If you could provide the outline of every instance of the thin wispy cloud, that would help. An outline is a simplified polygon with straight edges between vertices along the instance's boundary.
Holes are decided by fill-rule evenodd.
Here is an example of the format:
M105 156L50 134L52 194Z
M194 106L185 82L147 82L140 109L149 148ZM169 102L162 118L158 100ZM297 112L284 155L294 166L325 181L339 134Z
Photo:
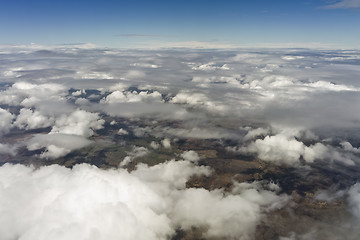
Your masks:
M128 34L117 34L112 36L116 37L133 38L167 38L172 37L174 36L164 35L147 34L146 34L126 33Z
M360 0L343 0L326 6L323 8L330 9L343 9L356 8L360 8Z

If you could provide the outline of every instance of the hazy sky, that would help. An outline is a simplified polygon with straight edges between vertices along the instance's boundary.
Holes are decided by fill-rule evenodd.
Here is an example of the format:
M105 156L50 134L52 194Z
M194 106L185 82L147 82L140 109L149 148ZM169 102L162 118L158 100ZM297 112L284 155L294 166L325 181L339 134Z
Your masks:
M292 1L279 0L271 1L267 0L225 1L199 0L148 1L140 0L135 1L125 0L120 1L110 0L70 0L55 1L43 0L2 0L0 11L0 44L26 44L30 43L45 44L84 43L93 43L100 46L119 47L158 47L181 46L203 46L216 47L239 46L253 47L262 46L279 46L284 47L309 46L329 48L360 48L360 0L344 0L340 1L324 0L300 0Z

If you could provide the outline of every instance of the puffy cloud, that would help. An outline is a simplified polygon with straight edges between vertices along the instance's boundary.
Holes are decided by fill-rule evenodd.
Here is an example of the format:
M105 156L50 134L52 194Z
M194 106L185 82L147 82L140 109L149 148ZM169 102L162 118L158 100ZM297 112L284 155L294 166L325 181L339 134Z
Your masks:
M28 150L32 151L45 148L45 150L40 155L41 158L56 158L61 157L66 155L72 151L79 149L91 144L91 141L81 136L58 133L53 133L51 134L38 134L29 139L26 143Z
M351 211L356 217L360 219L360 183L357 183L351 187L348 192L349 197L348 200L350 204L351 210L353 211Z
M78 90L72 93L72 96L78 97L79 96L86 94L86 92L83 88L82 90Z
M160 144L154 141L153 140L150 144L150 147L156 150L157 149L159 149L160 145Z
M121 128L118 130L118 134L121 135L128 135L129 134L128 131L124 130L126 129Z
M281 208L283 203L286 203L287 199L285 196L279 197L273 192L261 190L259 191L254 188L253 184L239 184L236 189L238 195L223 195L222 190L208 191L201 189L190 189L184 192L179 198L178 203L175 208L175 221L179 223L183 229L189 229L193 226L202 226L209 229L206 233L206 237L213 238L221 237L245 239L251 239L257 222L263 217L262 212L267 208L271 208L273 203L282 203L277 206L272 206L275 208Z
M343 148L344 150L355 153L360 153L360 148L356 148L352 146L352 144L346 141L341 142L340 144Z
M0 108L0 135L5 134L9 132L11 127L12 127L12 122L14 117L11 113L4 109Z
M88 137L93 135L93 130L98 130L103 128L104 120L100 118L98 113L93 113L78 109L70 114L69 116L65 115L62 115L56 119L55 124L52 129L50 133L55 133L70 134L83 136Z
M120 166L125 166L127 165L131 162L136 158L146 156L148 153L149 155L149 150L147 148L143 147L134 146L131 152L127 152L127 155L120 164Z
M261 128L251 129L253 128L247 128L244 130L248 130L247 134L244 136L244 140L250 140L256 137L260 136L264 136L268 134L270 130L269 129Z
M25 108L22 108L13 125L21 129L25 129L27 130L32 129L43 128L51 126L54 122L54 118L52 117L48 117L43 115L38 111Z
M246 238L251 235L265 212L276 202L282 202L284 197L267 190L257 190L249 184L236 193L225 193L221 190L209 191L202 189L185 189L185 183L190 176L196 174L209 174L209 170L204 167L197 167L186 161L170 161L151 167L142 164L134 171L130 173L123 169L102 170L90 165L78 165L70 169L55 165L37 168L6 164L0 167L0 190L1 194L0 203L0 238L6 240L17 238L30 239L88 239L92 237L99 239L168 239L175 231L177 227L188 229L192 227L205 227L205 235L211 237L225 237Z
M209 71L214 71L219 69L222 70L228 70L230 69L228 65L226 64L221 64L219 65L214 62L211 62L209 63L197 65L193 63L189 63L190 66L193 65L191 68L194 70Z
M171 148L171 144L170 139L166 138L162 140L161 143L163 147L168 149Z
M297 60L302 59L305 57L303 56L289 55L287 56L283 56L282 59L289 61Z
M107 73L99 72L77 72L78 75L83 79L114 79L114 78L111 74Z
M176 96L172 98L170 102L175 103L182 104L186 104L192 106L199 107L203 107L208 110L214 112L220 113L226 110L226 106L216 102L210 100L208 97L201 93L193 93L186 91L180 91Z
M198 162L196 161L200 160L200 158L198 154L194 151L190 150L191 151L186 151L181 154L181 157L185 160L193 162Z
M110 94L104 99L101 101L104 103L112 103L133 102L161 102L162 100L162 96L159 92L155 91L154 92L140 91L139 93L135 91L129 92L117 91L115 91Z
M16 82L10 87L4 91L1 92L0 99L0 103L17 106L18 105L22 105L28 107L34 106L35 104L44 100L58 100L56 101L62 100L67 93L65 87L59 84L50 83L38 84L34 84L27 82Z
M244 147L240 148L240 151L246 153L256 153L260 159L278 164L282 164L295 165L299 164L300 156L307 162L312 162L316 159L322 159L326 154L328 150L326 146L320 143L317 143L308 147L301 142L295 139L295 137L280 133L274 136L267 136L263 139L258 139L251 143L248 147Z
M314 82L307 84L303 84L313 89L308 89L310 90L329 91L359 91L359 89L354 87L341 84L335 84L330 82L320 81L316 81L318 82Z

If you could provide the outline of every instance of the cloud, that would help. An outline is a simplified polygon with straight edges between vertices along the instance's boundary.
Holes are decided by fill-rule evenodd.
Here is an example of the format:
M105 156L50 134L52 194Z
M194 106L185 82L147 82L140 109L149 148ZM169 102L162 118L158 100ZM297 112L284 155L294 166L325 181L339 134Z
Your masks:
M166 138L162 140L161 143L163 147L168 149L171 148L171 144L170 139Z
M351 212L359 219L360 219L360 183L357 183L351 187L348 192L349 197L348 200L351 208Z
M205 236L214 237L226 237L245 238L251 235L265 212L272 209L275 202L281 203L285 201L287 196L278 196L273 192L267 190L259 189L254 185L248 184L235 193L225 193L221 190L210 191L202 189L185 189L185 184L188 178L194 174L209 175L209 170L205 167L198 167L187 161L171 161L151 167L141 165L134 171L130 173L126 170L118 169L102 170L90 165L82 164L69 169L56 165L41 167L37 169L21 165L14 165L6 164L0 167L0 190L1 194L0 203L0 238L6 240L17 238L30 239L87 239L91 238L102 239L167 239L174 234L177 228L188 229L192 227L205 227Z
M184 160L192 162L196 162L195 163L199 160L200 160L200 158L198 154L194 151L190 150L191 151L186 151L181 154L181 156Z
M180 48L199 49L226 49L237 48L240 46L230 43L211 42L197 41L190 41L176 42L172 42L168 41L170 42L164 42L160 44L155 42L153 43L151 42L147 44L147 47L151 46L151 48Z
M52 129L50 133L57 133L77 135L88 137L93 136L94 130L98 130L103 128L104 120L100 118L98 113L93 113L82 110L77 110L68 115L62 115L56 119L55 124Z
M248 147L244 147L239 149L240 152L249 153L256 153L259 158L265 161L268 161L277 164L298 165L301 157L307 162L312 162L316 159L323 159L327 151L327 147L320 143L314 144L316 145L306 146L301 142L297 140L292 136L288 136L284 134L278 134L274 136L267 136L263 139L258 139L251 143Z
M14 117L11 113L4 109L0 108L0 117L1 121L0 122L0 135L5 134L9 132L11 127L12 127L12 122Z
M123 37L140 38L167 38L172 36L162 35L145 34L144 34L126 33L128 34L117 34L113 36L118 37Z
M143 147L134 146L131 152L127 152L127 155L120 164L120 166L125 166L127 165L135 159L139 157L143 157L149 154L149 150L147 148Z
M24 130L43 128L49 127L53 125L54 123L54 118L52 117L48 117L43 115L38 111L34 111L30 109L25 108L21 108L19 115L16 118L16 120L13 125L21 129L26 129Z
M0 99L0 103L14 106L21 105L27 107L32 107L37 103L45 99L49 100L62 101L64 96L67 94L65 87L59 84L50 83L38 84L33 84L28 82L24 82L20 81L15 83L10 87L4 91L1 92Z
M58 133L54 133L50 134L39 134L35 135L30 139L26 141L27 149L31 151L37 150L45 148L45 149L40 155L41 158L58 158L66 155L72 151L82 148L91 144L92 142L81 136L75 135L66 134Z
M132 79L141 79L145 77L146 75L143 71L137 70L131 70L127 72L125 76L125 78Z
M4 144L0 143L0 155L8 155L15 156L17 152L17 147L15 146L13 146L9 144Z
M360 8L360 1L358 0L342 0L335 3L326 6L323 8L330 9L341 9L356 8Z
M219 65L214 62L209 62L211 63L200 64L200 65L192 63L189 63L189 64L193 70L209 71L222 70L228 70L230 69L227 64L222 64Z
M226 106L225 106L220 103L215 102L210 100L205 94L199 93L192 93L188 91L180 91L176 96L172 98L170 102L173 103L182 104L186 104L190 106L201 107L202 107L210 111L220 113L226 110Z
M102 99L102 103L110 103L133 102L162 102L162 95L157 91L150 92L146 91L142 91L138 92L134 91L130 92L126 91L115 91L111 93L104 99Z
M285 196L280 197L271 192L262 190L258 191L254 189L256 184L250 184L242 183L237 186L234 191L238 191L238 195L222 195L221 190L209 191L202 189L190 189L184 192L183 196L179 196L179 201L175 209L175 221L179 223L183 229L189 229L193 226L201 226L209 228L205 235L210 238L218 238L225 237L229 238L252 239L252 234L254 233L256 224L262 217L262 212L271 207L274 202L280 203L275 209L281 208L283 203L288 202Z
M116 116L130 118L135 117L139 117L139 116L143 117L159 119L186 119L190 117L190 114L186 110L179 106L174 106L173 104L154 102L118 102L114 103L109 103L98 105L99 111L102 111L111 116Z

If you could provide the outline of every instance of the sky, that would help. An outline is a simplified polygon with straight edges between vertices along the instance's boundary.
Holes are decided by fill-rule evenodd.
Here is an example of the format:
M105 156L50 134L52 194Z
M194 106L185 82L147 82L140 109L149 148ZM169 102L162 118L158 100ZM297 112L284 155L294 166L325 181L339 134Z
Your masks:
M342 0L338 1L326 0L269 1L263 0L241 1L214 1L210 0L184 1L146 1L142 0L134 1L89 0L67 1L53 1L37 0L33 1L5 0L1 2L0 15L0 44L26 44L33 43L45 45L84 43L91 43L104 47L132 48L187 47L223 48L234 47L303 47L326 48L359 48L360 31L358 27L360 22L360 0Z

